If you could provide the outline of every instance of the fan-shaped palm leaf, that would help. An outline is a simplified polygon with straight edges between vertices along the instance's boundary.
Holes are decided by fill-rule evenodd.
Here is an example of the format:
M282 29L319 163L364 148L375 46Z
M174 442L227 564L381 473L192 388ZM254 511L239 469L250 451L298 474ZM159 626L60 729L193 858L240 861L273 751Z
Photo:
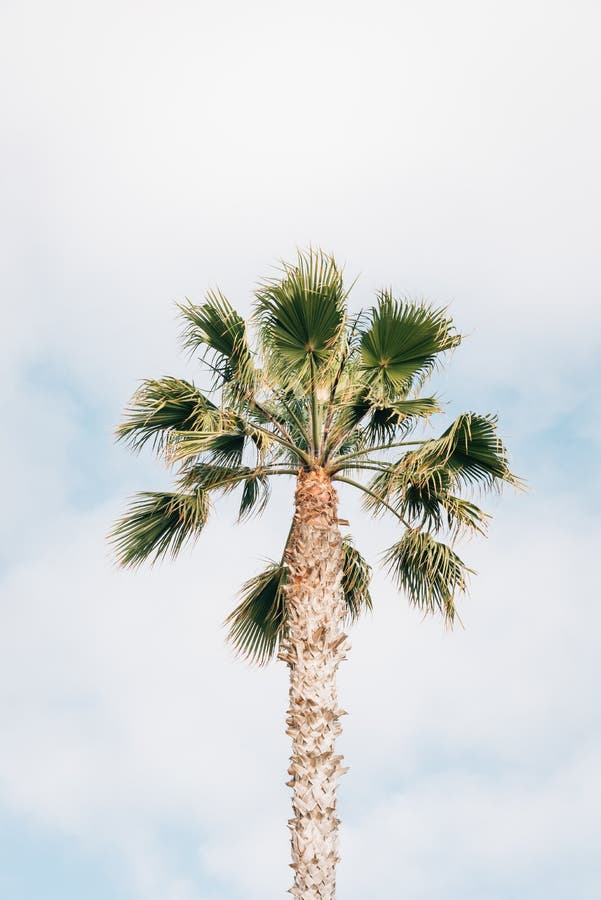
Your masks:
M336 350L340 348L346 322L345 309L346 295L341 274L333 258L322 252L311 250L307 253L299 253L296 265L284 264L282 277L265 281L258 290L255 315L259 323L263 353L275 377L286 383L304 383L307 388L312 369L318 376L324 367L331 363Z
M203 351L203 357L212 361L214 371L221 383L234 382L245 390L252 390L254 371L253 359L246 338L246 326L244 320L233 308L227 299L218 291L209 291L205 303L198 306L189 302L179 305L180 312L184 320L183 345L192 352Z
M371 568L355 547L350 536L345 536L343 540L343 571L342 584L346 605L348 619L353 623L363 611L373 609L372 600L369 589L371 578Z
M162 450L169 435L178 430L191 430L208 427L220 415L216 405L191 383L184 380L171 377L164 377L158 380L144 380L134 395L126 412L126 420L118 426L116 433L118 439L126 440L134 450L139 450L150 440L156 450Z
M397 506L399 513L413 525L429 530L440 531L445 527L455 535L462 531L485 533L487 517L474 503L441 489L439 479L433 482L410 483L402 493L400 501Z
M425 304L394 299L390 291L380 293L378 305L372 309L370 327L363 333L361 345L361 361L363 376L374 392L378 392L383 400L397 400L404 396L416 383L420 383L435 365L440 354L458 345L461 339L453 330L452 323L444 309L433 309Z
M167 449L167 458L173 463L203 455L207 455L207 460L216 464L232 465L236 466L241 464L245 449L249 445L255 449L258 457L262 458L273 443L282 443L280 436L270 432L257 424L245 420L230 410L222 414L220 420L214 420L211 430L181 431L174 431L170 434Z
M206 522L209 510L208 496L205 491L199 490L191 493L146 492L136 495L127 513L117 522L111 537L120 565L134 567L149 559L153 562L169 553L174 557L186 542L197 538Z
M253 515L257 515L263 512L269 500L270 494L270 486L268 474L260 470L256 470L251 472L244 482L239 511L239 520L242 521L249 518Z
M468 413L460 416L443 433L440 438L424 442L420 448L408 454L397 469L402 478L404 473L417 478L421 475L431 477L450 478L452 483L460 487L480 487L485 489L498 488L503 481L518 487L522 484L509 470L506 450L496 431L497 416Z
M283 588L288 570L283 563L270 562L267 568L261 573L245 582L241 590L241 602L226 619L226 623L229 627L229 640L239 654L260 665L265 664L274 656L285 629L286 606Z
M451 625L456 615L455 598L457 592L467 590L467 576L473 571L468 569L454 551L446 544L436 541L429 533L410 529L405 532L401 540L386 551L384 561L400 587L406 593L410 603L426 613L440 612Z

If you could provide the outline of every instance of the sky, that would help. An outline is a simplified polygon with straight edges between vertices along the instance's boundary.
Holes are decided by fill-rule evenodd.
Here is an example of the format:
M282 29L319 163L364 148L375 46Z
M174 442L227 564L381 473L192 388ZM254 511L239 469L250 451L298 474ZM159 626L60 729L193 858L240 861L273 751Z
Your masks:
M466 543L461 554L478 573L460 610L464 626L452 632L411 610L376 564L395 537L394 525L368 521L352 497L341 490L341 512L374 569L374 612L352 630L353 649L339 674L345 729L339 745L351 770L340 783L341 839L339 900L362 900L367 894L409 900L597 900L601 893L601 719L599 708L601 610L595 563L599 553L601 317L598 247L601 222L600 5L582 0L335 2L87 2L4 0L0 14L2 327L0 333L3 501L0 540L0 897L24 900L274 900L289 887L286 670L281 663L257 672L233 657L221 627L241 583L281 550L291 512L292 484L276 492L264 519L236 530L230 501L223 503L196 547L176 561L133 573L117 570L104 537L133 491L168 486L169 474L149 453L135 458L113 442L113 430L140 378L172 374L194 378L195 366L179 350L175 302L217 286L246 314L257 281L309 243L334 253L355 285L351 303L367 307L380 287L448 306L465 340L432 383L451 417L465 410L494 413L528 492L489 499L490 538Z

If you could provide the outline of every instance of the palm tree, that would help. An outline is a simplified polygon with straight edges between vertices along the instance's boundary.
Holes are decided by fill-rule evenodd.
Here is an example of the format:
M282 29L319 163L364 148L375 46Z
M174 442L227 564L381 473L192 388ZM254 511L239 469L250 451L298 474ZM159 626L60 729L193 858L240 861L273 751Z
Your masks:
M488 516L461 492L499 488L505 482L516 485L492 415L462 414L438 437L425 436L420 426L441 409L437 399L419 392L445 353L458 346L461 340L445 310L380 292L373 307L351 317L341 271L331 256L311 249L258 286L253 317L247 325L219 291L208 292L205 304L181 304L184 348L199 356L211 375L211 388L203 392L191 382L171 377L142 382L117 433L137 451L149 442L175 471L176 491L139 493L111 533L120 564L128 567L178 552L185 543L197 538L206 523L212 498L241 487L239 519L264 510L273 478L283 476L296 478L295 511L280 559L242 586L241 601L227 619L230 640L239 652L262 665L277 655L290 669L290 703L286 726L293 743L289 772L294 816L290 821L294 883L290 893L303 900L333 900L337 849L336 782L344 770L335 749L341 713L336 695L336 671L349 646L343 627L373 605L369 593L370 567L347 536L341 536L336 481L360 491L368 513L390 515L400 528L399 539L386 551L383 561L411 604L426 613L439 613L451 626L456 616L456 595L465 590L469 571L452 547L461 533L484 533Z

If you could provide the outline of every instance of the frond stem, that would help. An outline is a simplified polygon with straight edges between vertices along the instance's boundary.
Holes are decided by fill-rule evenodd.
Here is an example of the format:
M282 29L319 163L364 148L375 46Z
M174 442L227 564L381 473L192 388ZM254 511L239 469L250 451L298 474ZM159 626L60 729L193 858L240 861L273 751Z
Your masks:
M300 432L305 439L308 447L310 444L310 435L305 423L302 420L294 411L287 401L282 397L280 393L276 393L275 396L277 401L282 404L285 409L298 428Z
M284 426L279 422L277 418L257 402L256 398L252 397L250 399L251 405L255 407L261 414L265 415L280 432L284 438L294 446L294 442L292 437Z
M339 368L332 383L325 420L323 439L324 452L320 461L323 465L327 445L327 441L331 427L335 409L334 404L337 388L350 352L350 343L358 324L362 312L360 312L355 319L348 337L346 347L341 359Z
M241 420L250 428L254 429L274 440L276 442L290 450L294 453L298 455L303 462L309 465L311 464L311 457L299 448L293 443L292 439L289 441L258 425L252 422L248 422L244 419Z
M350 459L376 452L392 449L405 446L410 446L421 445L428 442L425 440L420 441L414 441L394 442L389 444L379 445L350 453L341 457L337 457L333 462L337 465Z
M204 487L202 489L208 492L212 490L217 490L234 485L239 482L244 481L251 477L285 475L298 475L298 469L275 466L257 466L256 468L241 472L234 471L230 476L225 476L222 480ZM180 483L185 484L185 472L184 478L180 479Z
M303 422L293 411L287 402L278 393L277 397L278 401L283 405L299 429L300 432L306 440L308 446L310 443L310 435Z
M389 510L406 528L410 529L412 526L389 504L384 500L378 494L359 482L350 479L342 476L335 475L332 479L352 486L367 494L378 501L383 506Z
M312 433L312 450L314 456L318 456L320 448L319 435L318 408L317 392L315 382L315 364L312 352L311 351L310 362L310 379L311 401Z
M367 460L365 461L360 461L355 464L351 464L348 466L344 465L338 466L336 463L332 468L326 467L327 472L332 475L347 468L350 468L356 470L364 470L385 471L389 469L391 465L389 462L372 460Z

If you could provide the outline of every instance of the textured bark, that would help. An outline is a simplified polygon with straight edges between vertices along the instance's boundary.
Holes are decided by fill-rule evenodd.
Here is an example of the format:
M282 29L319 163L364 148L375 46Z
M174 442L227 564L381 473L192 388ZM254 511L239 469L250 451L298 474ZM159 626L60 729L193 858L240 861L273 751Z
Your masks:
M290 704L287 721L287 732L292 738L292 749L289 786L294 790L292 801L294 816L290 821L294 883L289 893L301 900L335 900L335 868L338 861L338 820L336 816L336 786L338 777L346 771L341 765L342 757L335 754L335 740L341 729L339 718L344 711L338 708L336 688L336 671L348 648L347 638L343 631L345 607L341 583L343 558L341 537L337 520L337 498L329 477L320 469L299 473L295 499L295 513L286 556L289 573L285 590L288 609L288 634L281 647L280 657L290 666Z

